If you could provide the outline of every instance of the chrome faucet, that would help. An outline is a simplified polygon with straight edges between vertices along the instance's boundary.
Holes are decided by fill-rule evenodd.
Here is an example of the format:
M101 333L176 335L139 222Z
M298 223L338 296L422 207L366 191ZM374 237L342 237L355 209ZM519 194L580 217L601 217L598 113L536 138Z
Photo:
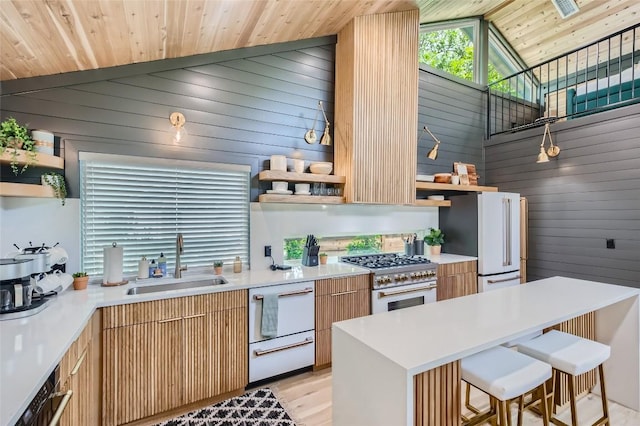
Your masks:
M174 278L181 278L181 272L187 270L187 265L181 266L180 257L184 250L184 244L183 237L182 233L178 233L176 239L176 260L175 265Z

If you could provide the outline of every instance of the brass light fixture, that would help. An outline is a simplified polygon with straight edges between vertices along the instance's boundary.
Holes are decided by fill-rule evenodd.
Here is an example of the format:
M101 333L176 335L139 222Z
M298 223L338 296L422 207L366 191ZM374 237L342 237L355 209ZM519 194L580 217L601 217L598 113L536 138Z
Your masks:
M541 163L548 162L550 157L554 157L558 156L560 152L560 148L556 145L554 145L550 132L550 124L545 122L545 128L542 141L540 145L540 151L537 158L537 163ZM549 148L545 151L544 145L546 140L548 134L550 144Z
M432 160L436 160L438 152L439 145L441 142L435 136L428 128L426 125L423 128L423 132L427 132L432 138L435 142L436 142L434 146L429 152L427 155L428 158ZM417 141L419 142L421 138Z
M187 132L184 126L186 122L185 116L179 112L174 112L170 115L169 119L175 133L173 137L173 144L179 144L184 141L187 135Z

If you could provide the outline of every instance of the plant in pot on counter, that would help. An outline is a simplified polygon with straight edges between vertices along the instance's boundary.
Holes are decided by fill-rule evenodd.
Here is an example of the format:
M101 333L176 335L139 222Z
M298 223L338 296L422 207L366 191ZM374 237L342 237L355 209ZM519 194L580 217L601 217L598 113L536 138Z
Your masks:
M221 275L222 273L223 261L219 260L215 261L214 262L214 273L217 275Z
M73 279L73 284L74 290L83 290L87 288L87 286L89 278L88 274L85 272L76 272L72 274L74 281Z
M441 250L441 246L444 242L444 233L440 229L434 228L430 228L429 233L425 236L424 240L430 247L431 254L436 255L440 254Z
M50 185L54 191L55 197L61 200L61 203L64 207L67 193L65 178L61 175L55 172L48 172L41 175L41 181L42 185Z
M10 117L0 123L0 155L3 155L8 149L11 159L10 164L11 168L15 175L22 173L31 165L35 164L36 160L35 144L28 134L28 130L25 126L21 126L14 118ZM26 151L26 163L23 164L22 168L18 168L18 155L20 150Z
M323 265L327 263L328 257L327 253L321 253L320 252L319 257L320 264L324 264Z

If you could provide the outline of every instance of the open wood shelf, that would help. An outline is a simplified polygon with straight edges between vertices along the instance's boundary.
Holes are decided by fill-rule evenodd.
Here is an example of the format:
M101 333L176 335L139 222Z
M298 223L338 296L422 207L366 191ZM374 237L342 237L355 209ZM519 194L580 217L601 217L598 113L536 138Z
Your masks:
M6 182L0 182L0 196L25 197L48 198L56 198L52 187L48 185L27 184Z
M456 191L479 192L497 192L499 188L489 186L467 185L459 185L436 183L430 182L416 181L416 190L422 190L445 191Z
M307 182L320 182L338 184L344 184L346 180L345 176L328 175L308 173L301 173L270 170L264 170L259 173L258 177L260 181L274 181Z
M55 156L42 153L36 153L36 162L30 166L35 167L42 167L60 169L64 169L64 159L60 157ZM30 158L25 150L17 150L17 164L22 165L27 164L30 160ZM10 164L13 160L12 156L13 154L13 149L7 149L0 157L0 163Z
M342 204L345 202L345 198L341 196L323 196L301 195L290 195L268 194L261 194L259 197L259 202L270 203L293 203L316 204Z
M451 201L449 200L434 200L420 199L416 199L415 204L416 206L427 207L450 207L451 205Z

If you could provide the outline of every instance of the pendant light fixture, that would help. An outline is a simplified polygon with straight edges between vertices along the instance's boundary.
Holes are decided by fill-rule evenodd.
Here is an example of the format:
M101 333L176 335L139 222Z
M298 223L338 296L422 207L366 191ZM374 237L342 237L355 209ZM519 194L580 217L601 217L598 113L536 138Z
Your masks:
M439 144L441 143L435 136L428 128L426 125L423 128L423 132L427 132L432 138L436 143L427 155L427 159L428 158L432 160L436 160L438 153ZM421 138L422 138L422 134L421 137L417 142L419 143Z
M550 157L554 157L558 156L560 152L560 148L556 145L554 145L550 132L550 123L545 123L545 128L542 141L540 145L540 151L537 158L537 163L541 163L548 162ZM545 151L544 145L546 140L548 134L550 144L549 148Z
M181 113L177 112L172 112L169 118L171 124L174 132L173 141L174 144L179 144L184 141L187 135L186 129L184 126L186 122L185 116Z

